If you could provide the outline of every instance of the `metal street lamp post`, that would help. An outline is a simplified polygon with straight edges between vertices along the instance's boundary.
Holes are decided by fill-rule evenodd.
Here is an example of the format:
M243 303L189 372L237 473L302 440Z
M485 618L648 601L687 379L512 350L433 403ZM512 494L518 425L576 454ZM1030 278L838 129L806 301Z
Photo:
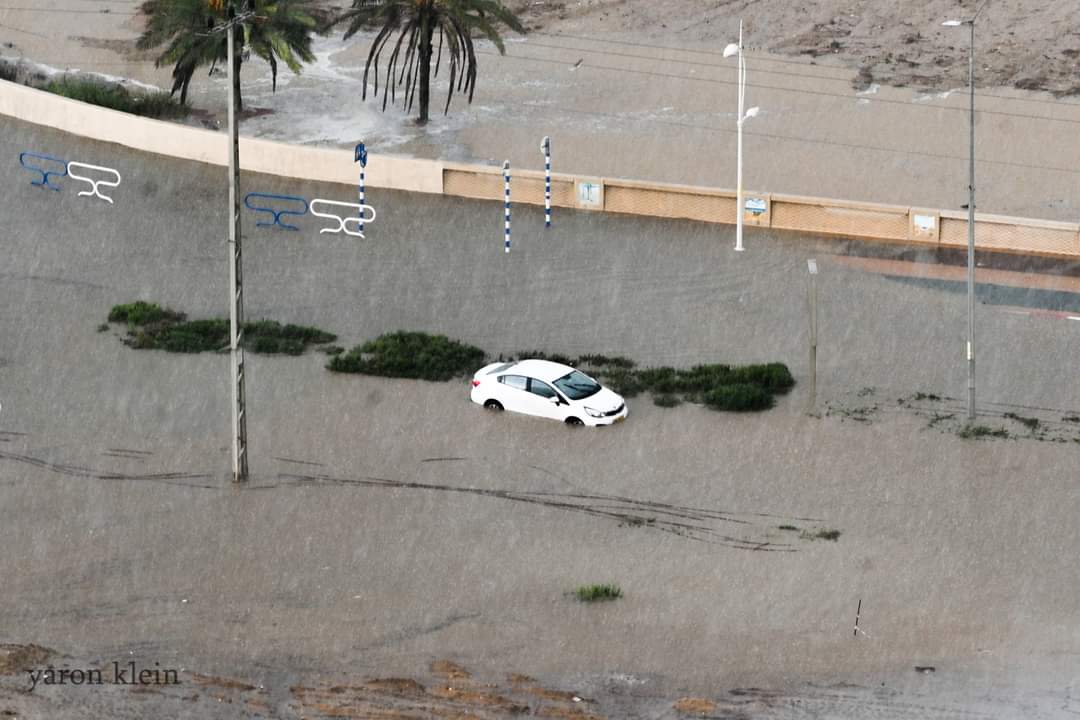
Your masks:
M970 26L969 65L969 88L970 102L969 125L969 182L968 227L967 278L968 332L966 352L968 365L968 420L974 420L976 416L975 391L974 315L974 274L975 202L975 118L974 53L975 21L988 1L984 0L972 17L966 20L948 20L941 24L947 27L955 27L965 25Z
M736 235L735 251L743 251L743 218L744 214L743 197L743 163L742 159L743 151L743 125L746 119L756 116L760 109L755 106L744 112L746 70L742 44L743 28L740 20L738 43L727 44L723 52L724 58L738 55L738 109L737 132L737 180Z

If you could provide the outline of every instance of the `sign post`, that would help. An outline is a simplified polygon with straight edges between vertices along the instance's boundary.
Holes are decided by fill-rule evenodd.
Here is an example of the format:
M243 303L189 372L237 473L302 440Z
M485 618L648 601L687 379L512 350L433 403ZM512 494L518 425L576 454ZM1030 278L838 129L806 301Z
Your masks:
M551 228L551 170L550 147L550 138L546 135L542 140L541 149L544 154L545 164L545 228Z
M359 203L362 207L365 203L365 171L367 160L367 151L364 143L360 142L355 148L354 161L360 163L359 194ZM360 215L359 232L363 234L364 226L363 218L364 214L361 208Z
M509 254L511 245L511 216L510 193L510 165L509 160L505 160L503 165L504 187L504 252Z

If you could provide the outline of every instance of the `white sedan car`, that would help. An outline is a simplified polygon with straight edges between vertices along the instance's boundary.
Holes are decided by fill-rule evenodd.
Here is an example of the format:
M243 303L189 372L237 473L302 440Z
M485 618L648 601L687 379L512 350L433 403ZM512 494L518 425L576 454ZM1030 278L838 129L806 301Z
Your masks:
M543 360L529 359L523 361L490 364L479 370L472 379L471 400L491 410L506 410L559 420L571 425L609 425L623 420L627 415L626 403L622 397L570 366Z

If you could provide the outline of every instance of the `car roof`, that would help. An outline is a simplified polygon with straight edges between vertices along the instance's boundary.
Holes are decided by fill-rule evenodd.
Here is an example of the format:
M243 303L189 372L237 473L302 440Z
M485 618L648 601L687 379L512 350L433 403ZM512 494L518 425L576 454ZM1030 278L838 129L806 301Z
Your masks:
M531 359L526 359L507 369L504 374L522 374L549 383L574 371L572 367L566 365L545 360Z

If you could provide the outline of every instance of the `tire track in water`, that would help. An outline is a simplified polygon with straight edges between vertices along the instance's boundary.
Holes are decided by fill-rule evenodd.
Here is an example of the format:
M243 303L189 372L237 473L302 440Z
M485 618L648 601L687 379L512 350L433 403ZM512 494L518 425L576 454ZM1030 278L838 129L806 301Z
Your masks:
M797 552L798 548L789 542L777 542L769 539L766 531L774 529L746 518L809 520L762 513L744 513L691 507L606 494L564 493L465 487L367 476L355 478L289 473L281 473L278 477L284 482L268 485L252 485L249 489L258 490L286 487L345 487L411 490L472 495L583 514L624 525L647 528L692 540L743 550L766 552ZM759 534L761 539L734 536L724 531L726 523Z

